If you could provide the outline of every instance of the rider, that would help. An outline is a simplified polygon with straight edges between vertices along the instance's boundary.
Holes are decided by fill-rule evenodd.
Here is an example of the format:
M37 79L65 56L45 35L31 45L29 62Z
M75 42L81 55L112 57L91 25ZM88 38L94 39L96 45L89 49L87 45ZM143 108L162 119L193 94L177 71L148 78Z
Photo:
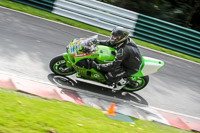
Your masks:
M98 64L97 62L93 61L92 63L92 67L98 70L106 71L105 77L107 81L108 84L111 85L118 82L122 84L118 86L123 86L127 81L124 80L123 77L127 77L138 72L139 69L142 61L142 57L138 48L135 43L132 39L128 37L129 35L129 31L124 28L120 27L116 27L112 30L110 40L101 41L97 41L97 44L109 46L117 50L117 53L115 58L114 61L111 62L106 64Z

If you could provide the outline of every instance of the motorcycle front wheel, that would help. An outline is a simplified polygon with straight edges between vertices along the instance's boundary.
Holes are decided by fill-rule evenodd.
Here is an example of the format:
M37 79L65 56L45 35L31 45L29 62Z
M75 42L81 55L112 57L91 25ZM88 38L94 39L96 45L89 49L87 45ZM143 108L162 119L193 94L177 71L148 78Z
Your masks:
M143 89L148 84L149 80L149 76L147 75L148 76L140 77L134 77L136 78L130 77L128 80L128 84L124 87L123 88L124 90L129 91L137 91Z
M64 56L60 55L56 57L55 57L50 61L49 66L52 72L56 74L64 76L69 75L71 75L75 73L76 72L73 67L68 68L66 65L66 60L62 57Z

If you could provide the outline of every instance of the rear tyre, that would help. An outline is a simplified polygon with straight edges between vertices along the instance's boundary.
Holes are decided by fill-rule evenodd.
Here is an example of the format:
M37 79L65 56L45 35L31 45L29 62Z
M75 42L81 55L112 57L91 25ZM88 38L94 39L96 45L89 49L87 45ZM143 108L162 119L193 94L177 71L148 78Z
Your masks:
M129 91L137 91L143 89L148 84L149 80L149 76L147 75L148 76L140 77L132 78L132 77L128 79L129 81L129 83L124 87L123 88L124 90Z
M70 67L70 68L66 66L66 60L62 57L64 56L60 55L56 57L51 60L49 66L52 72L54 72L56 74L64 76L69 75L71 75L75 73L75 69L74 71L73 67Z

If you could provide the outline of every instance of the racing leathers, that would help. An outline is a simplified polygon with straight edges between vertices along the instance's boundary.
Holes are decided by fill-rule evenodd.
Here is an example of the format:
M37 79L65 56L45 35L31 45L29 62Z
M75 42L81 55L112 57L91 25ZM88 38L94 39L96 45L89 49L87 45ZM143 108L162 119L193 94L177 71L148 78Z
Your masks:
M112 45L112 42L110 41L98 41L98 44L103 45L109 46L115 49L116 49L117 52L114 61L106 64L98 64L94 61L93 60L92 67L98 70L100 70L108 72L109 73L105 74L105 78L107 79L107 83L110 84L118 82L118 81L124 77L127 77L137 72L138 72L139 69L142 62L142 57L138 48L133 40L129 38L128 37L125 41L117 45Z

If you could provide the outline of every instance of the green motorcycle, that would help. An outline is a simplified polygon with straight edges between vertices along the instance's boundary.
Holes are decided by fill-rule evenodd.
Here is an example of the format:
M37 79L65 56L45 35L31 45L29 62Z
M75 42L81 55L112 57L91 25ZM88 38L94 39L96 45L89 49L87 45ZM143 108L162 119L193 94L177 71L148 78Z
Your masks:
M116 55L116 50L108 46L96 45L96 43L98 36L96 35L88 38L80 38L74 39L68 44L66 48L66 52L61 55L57 56L51 60L49 65L52 72L54 72L54 73L62 76L66 76L71 75L76 73L76 77L94 81L106 84L106 80L104 76L105 72L96 70L96 69L91 68L91 64L89 63L91 60L95 60L100 64L105 64L113 61ZM130 91L137 91L142 89L148 84L149 80L149 75L156 72L161 69L164 65L163 61L148 57L143 56L142 59L142 63L138 72L134 74L127 78L126 76L126 83L122 88L123 90Z

